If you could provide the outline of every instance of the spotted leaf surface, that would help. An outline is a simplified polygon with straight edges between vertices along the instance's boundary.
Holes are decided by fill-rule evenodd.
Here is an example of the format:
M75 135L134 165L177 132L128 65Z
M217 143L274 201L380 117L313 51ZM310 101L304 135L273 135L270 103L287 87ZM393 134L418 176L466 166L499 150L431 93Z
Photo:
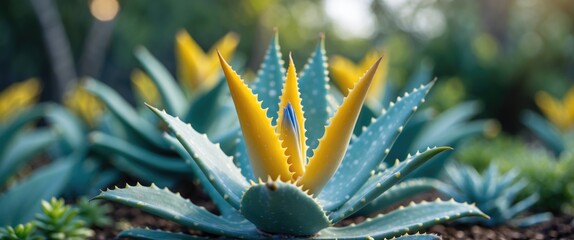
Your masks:
M439 148L428 149L427 151L410 156L405 160L401 162L397 162L394 166L384 171L384 172L373 175L362 188L354 194L342 205L329 214L331 221L335 223L351 215L379 196L393 186L404 179L407 175L418 167L426 162L436 155L452 148L446 147L437 147Z
M329 82L328 73L326 52L324 48L324 41L322 38L321 41L316 47L304 68L299 79L299 85L304 111L304 116L306 120L305 125L308 149L307 152L307 156L311 157L313 155L313 151L317 146L321 137L324 133L326 124L329 117L328 102L327 98L328 94L328 80Z
M389 238L411 232L415 232L433 225L468 216L487 217L479 209L472 205L453 202L454 201L444 202L439 200L434 202L422 202L418 204L412 203L407 207L401 207L387 214L368 219L362 223L339 228L330 228L319 232L320 238L355 239L371 237L376 239Z
M283 65L284 63L278 42L278 36L276 33L271 41L257 75L254 83L252 87L253 93L257 95L259 100L263 102L262 107L263 109L268 108L267 116L272 118L272 123L275 124L277 119L277 115L279 108L279 96L280 96L283 83L283 79L286 71Z
M124 238L144 240L154 240L158 239L169 240L206 240L211 238L185 234L183 233L179 233L157 230L137 228L125 230L118 234L117 238Z
M262 182L249 188L242 199L240 212L259 229L266 232L299 235L311 235L331 225L325 213L314 199L300 188L290 183L269 180L265 183Z
M333 209L339 206L357 191L365 182L370 177L370 172L378 166L389 152L394 142L401 132L403 127L413 114L432 86L432 83L414 90L410 93L405 94L402 98L397 99L396 103L391 104L388 110L374 121L353 143L349 148L340 166L323 191L319 196L320 201L324 204L327 209Z

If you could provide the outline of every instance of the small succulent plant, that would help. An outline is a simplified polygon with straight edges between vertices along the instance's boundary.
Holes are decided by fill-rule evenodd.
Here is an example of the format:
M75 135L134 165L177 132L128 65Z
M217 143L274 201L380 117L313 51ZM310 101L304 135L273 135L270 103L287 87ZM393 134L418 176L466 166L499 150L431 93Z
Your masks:
M298 81L292 59L284 79L278 45L274 42L268 52L252 91L220 56L221 65L225 74L242 130L242 141L247 151L238 150L234 158L227 156L219 147L189 125L163 111L150 107L166 124L175 137L166 134L165 137L186 161L221 212L220 216L211 213L165 188L161 189L154 185L147 187L139 185L105 191L96 197L129 205L200 231L229 238L262 238L285 237L327 239L388 238L395 237L403 239L435 239L434 235L403 235L440 222L467 216L486 216L474 206L448 201L424 202L410 205L360 223L344 227L333 227L337 223L347 218L402 180L412 171L434 156L451 148L445 147L431 148L411 156L389 168L379 168L381 162L390 151L392 144L432 85L424 85L400 97L349 146L354 126L380 60L358 81L333 116L329 118L325 57L322 42L316 49ZM122 232L120 236L143 238L179 238L202 239L198 237L149 229L133 229ZM313 127L325 128L321 137ZM268 78L281 80L278 92L276 83ZM309 88L299 86L315 86Z
M0 240L39 240L44 239L40 236L35 234L35 227L33 223L28 223L26 224L19 224L15 227L8 226L4 228L0 228Z
M81 240L93 236L94 232L90 229L86 228L86 223L77 218L78 210L68 205L66 205L63 199L52 198L50 201L42 201L42 209L43 213L36 216L35 224L38 231L40 233L48 239L66 239L75 240L73 239Z
M112 223L112 219L107 216L112 210L111 206L107 204L101 204L100 201L91 201L86 197L81 197L77 202L75 206L78 211L78 217L85 222L85 226L91 226L104 227L109 225Z
M534 205L539 199L539 194L533 194L523 200L515 201L518 194L525 188L528 183L525 179L516 180L519 171L513 170L506 173L500 176L498 168L495 164L491 164L481 176L473 167L460 164L460 165L452 164L446 167L447 177L453 188L445 189L446 186L442 186L442 191L446 193L458 201L463 201L472 202L485 213L490 216L490 219L472 218L460 219L461 222L475 223L477 222L489 226L494 226L504 224L509 224L517 226L527 226L551 219L551 214L545 213L536 214L525 218L517 218L517 216Z
M86 227L88 226L78 215L79 211L75 206L66 205L63 199L52 198L49 202L42 200L41 204L42 212L37 214L33 220L24 224L19 224L15 227L9 226L0 229L0 240L6 240L45 239L56 240L60 239L81 240L91 237L95 233L90 229Z
M171 113L182 117L196 126L200 132L208 134L212 139L234 146L238 126L232 117L232 108L225 106L226 98L221 78L221 73L216 71L218 60L214 50L210 50L206 55L186 32L182 31L177 36L178 82L167 70L149 51L142 47L137 49L135 54L142 66L144 71L136 70L131 77L137 96L140 100L162 106ZM153 182L162 186L171 186L175 181L173 175L186 176L189 172L170 145L162 136L162 125L154 115L141 104L134 108L113 89L93 79L88 79L85 85L86 89L100 100L116 121L108 127L108 131L102 130L93 132L90 137L90 142L96 152L113 155L111 162L116 168L145 182ZM232 57L238 40L234 34L227 34L216 46L226 52L227 56Z

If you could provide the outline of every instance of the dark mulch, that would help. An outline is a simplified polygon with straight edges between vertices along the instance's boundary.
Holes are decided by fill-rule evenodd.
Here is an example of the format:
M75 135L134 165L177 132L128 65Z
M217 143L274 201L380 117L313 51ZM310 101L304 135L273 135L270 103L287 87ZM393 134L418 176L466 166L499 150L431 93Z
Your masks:
M551 221L542 223L528 228L516 228L508 226L501 226L493 228L489 228L480 226L469 226L451 223L442 225L437 225L425 230L425 232L438 234L446 240L455 239L494 239L498 240L509 239L574 239L574 216L563 214L557 214ZM122 229L126 229L132 227L145 227L192 234L201 234L200 232L194 231L177 224L148 214L134 208L128 207L118 204L112 204L114 210L111 215L115 222L115 225L102 229L96 229L96 234L95 239L113 239ZM216 211L214 206L205 194L193 187L179 186L174 191L180 191L183 197L192 199L194 203L205 207L212 212ZM423 200L434 200L438 196L434 193L426 193L412 200L416 202ZM364 216L346 220L337 225L342 226L352 223L359 223L365 220Z

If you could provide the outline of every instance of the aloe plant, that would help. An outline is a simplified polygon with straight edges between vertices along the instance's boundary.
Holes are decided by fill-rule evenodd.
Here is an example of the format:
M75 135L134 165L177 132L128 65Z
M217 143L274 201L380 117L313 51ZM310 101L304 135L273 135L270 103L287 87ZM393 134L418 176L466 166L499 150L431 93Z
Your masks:
M391 149L393 143L432 85L423 85L404 95L391 104L387 112L379 117L349 146L354 126L379 61L360 79L331 118L329 114L325 52L321 41L298 80L291 58L284 82L279 47L275 38L267 54L252 91L220 56L221 63L240 123L245 152L238 151L232 158L228 156L215 144L188 124L162 110L149 106L166 124L175 137L165 134L165 138L186 161L221 212L220 216L211 213L165 188L161 189L153 184L148 187L139 185L105 191L96 197L132 206L196 230L229 238L269 238L283 236L299 238L336 239L376 238L435 239L434 235L401 235L419 230L434 224L467 216L486 216L473 205L445 201L413 203L384 215L379 215L362 223L343 227L333 227L336 223L347 218L405 178L411 172L434 156L451 148L445 147L428 148L425 152L415 154L389 168L380 169L379 165ZM203 239L203 237L145 229L133 229L122 232L119 236L129 236L143 239L162 238ZM321 132L309 126L321 126Z
M460 220L469 223L480 223L489 226L494 226L504 224L510 224L516 226L528 226L549 220L552 216L550 213L542 213L536 214L523 218L518 218L518 215L532 207L540 199L539 194L535 193L520 201L516 201L517 195L527 186L528 181L524 179L516 181L519 174L518 170L512 170L500 176L497 164L490 164L486 171L481 175L472 167L460 164L452 164L447 167L447 177L452 186L450 189L445 186L439 187L451 197L458 201L463 201L474 202L478 208L490 216L490 219L469 218Z
M218 61L213 50L205 54L187 33L179 32L177 39L178 71L179 84L167 70L149 51L142 47L136 50L135 55L144 70L134 72L132 80L139 99L165 107L170 113L182 116L196 126L202 133L206 133L213 139L227 145L233 146L235 142L234 138L238 127L232 116L232 107L226 105L226 97L224 86L219 80L221 77L220 72L214 70L212 65ZM89 140L95 151L102 153L113 153L112 164L123 171L145 182L153 182L162 186L170 186L174 184L173 174L183 177L188 176L190 172L186 167L185 162L180 161L177 154L162 136L162 127L155 116L150 115L148 111L143 112L139 108L134 108L115 91L104 84L95 80L89 79L85 82L85 88L103 103L119 124L110 125L110 131L97 131L92 133ZM228 56L232 55L237 43L237 37L232 34L223 38L217 46L226 52Z

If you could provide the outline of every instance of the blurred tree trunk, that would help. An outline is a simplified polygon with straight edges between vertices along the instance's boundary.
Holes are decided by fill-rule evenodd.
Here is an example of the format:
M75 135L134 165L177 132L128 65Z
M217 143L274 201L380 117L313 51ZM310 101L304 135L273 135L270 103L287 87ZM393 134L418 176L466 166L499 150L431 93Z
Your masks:
M43 36L45 44L54 76L54 83L51 90L52 91L51 100L62 101L65 93L73 87L77 78L71 48L57 8L53 0L30 0L33 9L38 18L40 25L43 30Z
M115 20L107 21L101 21L94 19L86 40L80 61L80 75L92 77L98 79L105 59L107 51L115 25Z

